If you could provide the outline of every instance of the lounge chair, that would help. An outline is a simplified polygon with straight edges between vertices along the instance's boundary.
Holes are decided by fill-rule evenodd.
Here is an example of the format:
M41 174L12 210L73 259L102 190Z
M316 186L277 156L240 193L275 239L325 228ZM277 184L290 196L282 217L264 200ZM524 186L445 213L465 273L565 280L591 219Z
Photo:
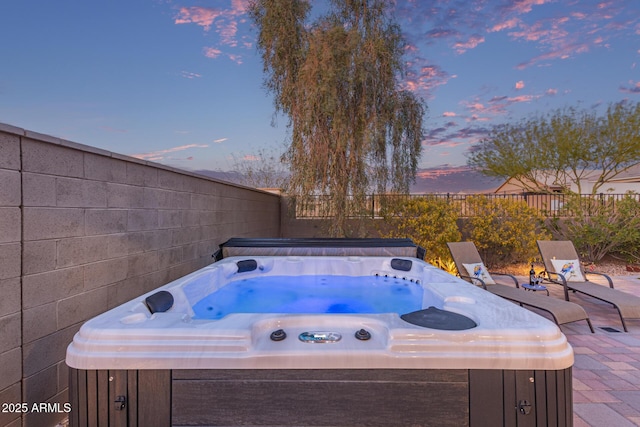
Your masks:
M628 332L625 319L640 319L640 297L614 289L613 280L607 274L596 272L586 272L582 269L577 251L571 241L536 241L544 264L548 280L564 286L565 299L569 302L569 291L578 292L611 304L618 310L624 331ZM608 281L609 287L588 280L586 276L591 274L603 277Z
M484 272L489 280L484 280L480 277L474 276L473 272L466 274L467 270L464 265L481 264L483 267L481 256L473 242L449 242L447 244L457 269L461 278L475 284L479 283L484 289L494 294L523 306L531 307L542 310L550 314L558 325L582 320L586 321L592 333L594 329L585 310L577 304L547 296L539 295L519 288L518 280L514 276L506 274ZM514 282L515 286L494 283L486 284L487 281L494 282L490 275L508 277Z

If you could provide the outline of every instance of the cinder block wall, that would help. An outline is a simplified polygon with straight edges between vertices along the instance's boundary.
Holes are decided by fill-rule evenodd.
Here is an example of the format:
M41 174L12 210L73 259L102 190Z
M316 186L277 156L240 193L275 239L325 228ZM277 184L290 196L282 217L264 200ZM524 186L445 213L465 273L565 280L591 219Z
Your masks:
M22 317L21 304L21 186L19 138L11 133L0 132L0 403L21 402L22 355L21 346ZM0 412L0 425L20 426L20 413Z
M211 256L222 242L234 236L280 237L280 196L205 178L175 169L0 124L0 299L0 402L54 402L67 403L67 368L64 362L66 347L84 321L132 298L211 263ZM48 426L63 418L65 414L38 414L30 412L22 417L0 413L0 425Z

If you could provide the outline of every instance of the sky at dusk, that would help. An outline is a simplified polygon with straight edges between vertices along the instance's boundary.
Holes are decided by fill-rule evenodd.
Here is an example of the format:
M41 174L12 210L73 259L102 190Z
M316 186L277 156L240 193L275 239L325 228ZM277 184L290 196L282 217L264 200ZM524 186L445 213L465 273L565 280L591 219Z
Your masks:
M262 64L255 47L256 32L246 15L248 0L120 0L98 1L74 0L17 0L3 2L0 35L0 122L37 132L189 170L229 170L237 159L252 159L258 150L270 147L281 149L287 137L287 118L274 116L271 97L263 88ZM445 1L397 0L392 10L405 35L408 72L400 84L423 98L428 108L420 167L423 178L465 168L467 151L495 125L569 106L602 111L608 104L623 101L640 102L640 0L453 0ZM326 6L324 0L311 3Z

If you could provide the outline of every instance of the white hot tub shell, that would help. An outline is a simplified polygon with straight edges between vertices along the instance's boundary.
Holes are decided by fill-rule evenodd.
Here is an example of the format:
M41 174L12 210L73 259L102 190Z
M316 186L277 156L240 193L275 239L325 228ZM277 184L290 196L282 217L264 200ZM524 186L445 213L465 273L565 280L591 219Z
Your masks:
M390 257L254 257L256 269L239 273L237 263L247 258L231 257L195 272L94 318L83 325L67 351L67 365L80 369L107 369L117 366L129 369L267 369L286 368L309 369L347 368L530 369L563 369L573 365L573 352L565 337L554 323L417 259L405 259L412 264L409 271L393 270ZM419 283L425 290L425 303L446 311L464 315L478 324L475 328L457 331L432 329L409 324L400 318L401 313L351 314L234 313L218 320L194 319L193 305L202 298L234 280L258 276L297 276L318 274L363 276L370 275L387 275ZM343 337L339 342L311 346L295 338L308 331L326 331L338 333ZM175 301L169 310L152 314L145 303L145 298L161 290L168 291ZM270 340L271 332L283 329L290 338L280 341ZM361 328L370 331L371 339L364 341L353 337Z
M257 402L259 394L272 387L279 396L289 395L292 400L282 404L296 408L310 404L302 391L328 384L343 384L328 395L342 395L338 389L350 383L356 389L343 391L345 396L354 396L381 387L375 394L404 414L414 424L423 417L404 406L404 398L394 404L400 391L388 384L423 384L410 393L430 397L428 407L437 412L439 406L462 401L463 417L450 417L451 425L473 424L474 417L487 418L486 399L501 401L501 417L530 416L533 405L537 425L546 425L552 417L557 425L570 425L572 349L556 324L415 258L352 256L243 256L224 259L100 315L83 325L68 348L66 361L71 370L71 393L80 408L88 399L81 397L89 382L97 384L95 394L118 395L116 382L125 383L121 398L131 406L131 380L137 384L135 401L143 401L140 386L150 374L154 379L151 389L169 388L169 412L153 409L154 423L177 424L203 420L203 425L228 425L239 418L237 425L321 425L321 418L285 419L281 408L272 412L260 405L247 410L250 401ZM424 290L422 309L432 307L473 320L476 326L461 330L445 330L409 324L397 313L316 314L312 313L234 313L217 320L195 318L193 307L200 299L239 279L267 276L302 276L318 274L348 276L389 276L421 285ZM152 313L145 299L163 290L171 294L172 304L166 311ZM140 424L140 406L132 417L126 404L121 410L111 408L106 412L113 417L126 417L128 426ZM373 402L359 417L371 415L372 425L389 425L390 419L375 413L381 404ZM341 339L321 341L311 344L298 338L303 334L337 336ZM553 389L560 401L540 409L541 396ZM331 425L351 425L343 411L355 404L346 400L335 409L345 422ZM215 400L231 409L212 409L205 396L215 392ZM91 410L72 416L72 424L81 425ZM193 408L193 401L210 408L206 415ZM98 388L100 374L109 378L105 391ZM500 389L499 398L487 395L487 387ZM286 339L273 340L272 333L284 330ZM260 393L246 382L250 379L262 384ZM221 389L236 395L233 401L221 397ZM522 399L516 390L529 390L533 395ZM369 334L364 341L355 335L363 329ZM512 387L514 406L505 403ZM426 395L424 384L439 385ZM282 385L303 381L291 389ZM201 387L193 393L185 384ZM433 419L448 420L444 413Z

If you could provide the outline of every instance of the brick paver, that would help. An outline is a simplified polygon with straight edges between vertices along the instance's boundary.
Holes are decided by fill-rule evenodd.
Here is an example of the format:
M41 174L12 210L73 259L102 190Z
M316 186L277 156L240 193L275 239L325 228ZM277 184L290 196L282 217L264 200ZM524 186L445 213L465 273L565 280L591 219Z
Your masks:
M624 333L617 311L610 305L579 294L570 294L571 301L582 305L589 315L596 331L593 335L584 322L577 322L560 327L574 349L575 360L573 371L573 379L574 427L587 427L640 426L640 320L627 320L628 333ZM613 277L616 289L640 296L640 275ZM552 298L564 298L561 286L548 285ZM601 328L614 328L612 331Z

